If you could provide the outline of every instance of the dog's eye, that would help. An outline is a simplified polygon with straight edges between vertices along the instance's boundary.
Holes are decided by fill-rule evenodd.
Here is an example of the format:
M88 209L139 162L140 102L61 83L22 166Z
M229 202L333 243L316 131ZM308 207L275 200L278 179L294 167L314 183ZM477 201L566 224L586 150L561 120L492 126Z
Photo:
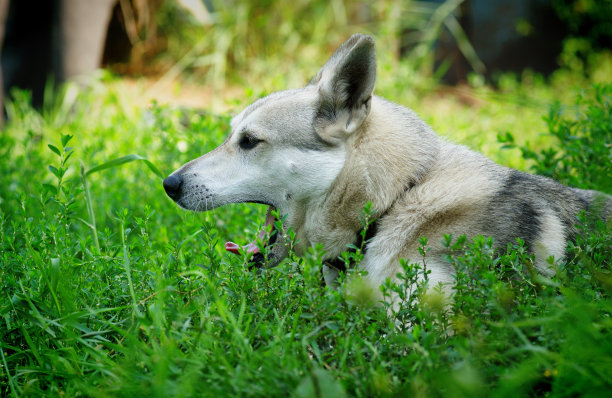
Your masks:
M241 149L248 150L252 149L258 144L263 141L261 140L256 138L249 134L244 134L246 135L243 135L238 143Z

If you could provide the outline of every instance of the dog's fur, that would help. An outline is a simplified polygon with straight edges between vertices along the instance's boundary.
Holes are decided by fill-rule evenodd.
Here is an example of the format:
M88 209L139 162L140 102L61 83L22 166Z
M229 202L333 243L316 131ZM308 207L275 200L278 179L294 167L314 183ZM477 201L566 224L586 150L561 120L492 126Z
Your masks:
M367 277L375 286L397 274L401 258L420 259L417 240L423 235L429 239L428 267L431 271L430 286L452 281L450 265L442 259L447 250L441 243L444 234L494 237L496 246L503 248L519 236L535 254L537 269L544 273L552 272L546 260L550 255L563 259L567 242L575 233L576 214L591 205L597 192L570 188L550 179L503 167L464 147L442 141L413 111L373 95L376 77L376 59L374 41L370 36L354 35L339 48L306 87L272 94L253 103L232 120L231 133L225 142L215 150L182 166L165 181L166 190L181 207L196 211L203 211L234 202L264 203L276 207L281 215L286 215L285 228L292 228L298 238L295 248L298 255L316 243L324 245L326 261L334 259L352 243L361 229L360 212L366 202L372 202L378 227L359 266L367 271ZM288 254L280 233L281 237L271 248L269 266L275 266ZM607 197L607 213L612 208Z

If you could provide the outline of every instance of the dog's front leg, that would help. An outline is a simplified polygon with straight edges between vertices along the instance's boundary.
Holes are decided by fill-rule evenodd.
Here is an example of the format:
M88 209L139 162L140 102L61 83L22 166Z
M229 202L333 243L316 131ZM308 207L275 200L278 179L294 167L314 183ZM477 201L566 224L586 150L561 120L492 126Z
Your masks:
M325 285L331 288L336 289L338 285L339 270L334 267L326 265L324 262L322 265L322 272Z

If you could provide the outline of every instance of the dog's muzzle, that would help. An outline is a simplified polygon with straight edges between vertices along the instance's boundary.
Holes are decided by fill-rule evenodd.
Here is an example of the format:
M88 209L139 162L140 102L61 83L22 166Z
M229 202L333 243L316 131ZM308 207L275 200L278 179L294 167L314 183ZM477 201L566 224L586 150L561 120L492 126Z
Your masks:
M180 197L180 193L182 182L180 175L171 175L163 181L163 186L166 192L169 197L176 201Z

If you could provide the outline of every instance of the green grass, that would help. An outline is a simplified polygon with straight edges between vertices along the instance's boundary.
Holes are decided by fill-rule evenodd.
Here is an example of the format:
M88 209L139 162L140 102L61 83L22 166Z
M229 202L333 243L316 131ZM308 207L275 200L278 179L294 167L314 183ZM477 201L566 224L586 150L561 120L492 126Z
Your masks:
M463 396L494 395L605 396L612 388L612 369L610 249L612 243L608 226L585 219L585 232L570 249L572 262L559 265L559 273L549 281L531 273L532 258L519 242L505 254L492 253L490 240L481 237L472 242L449 238L447 244L461 248L464 254L449 260L457 272L455 301L446 307L439 296L414 282L424 271L406 261L399 283L382 287L386 297L393 291L407 298L398 309L377 302L355 272L336 291L320 286L320 247L301 259L293 256L272 271L248 272L243 258L222 251L224 240L247 241L259 230L266 209L255 205L233 205L198 215L182 211L164 195L160 177L220 144L228 132L228 117L156 105L144 109L133 106L104 79L84 91L69 86L48 100L43 111L32 110L27 94L17 91L8 106L8 122L0 136L0 289L0 395L29 396L260 396ZM432 124L460 142L480 149L500 162L527 168L537 160L523 160L520 149L502 152L494 137L512 131L518 146L547 127L542 118L554 93L540 84L541 104L525 103L525 84L496 93L484 87L473 90L481 103L473 109L432 92L415 108ZM610 117L585 113L602 132L604 145L609 145ZM392 99L409 105L417 102L413 94L400 97L396 88L383 86L380 90ZM536 152L555 138L545 137L531 150ZM386 315L393 310L397 321Z

